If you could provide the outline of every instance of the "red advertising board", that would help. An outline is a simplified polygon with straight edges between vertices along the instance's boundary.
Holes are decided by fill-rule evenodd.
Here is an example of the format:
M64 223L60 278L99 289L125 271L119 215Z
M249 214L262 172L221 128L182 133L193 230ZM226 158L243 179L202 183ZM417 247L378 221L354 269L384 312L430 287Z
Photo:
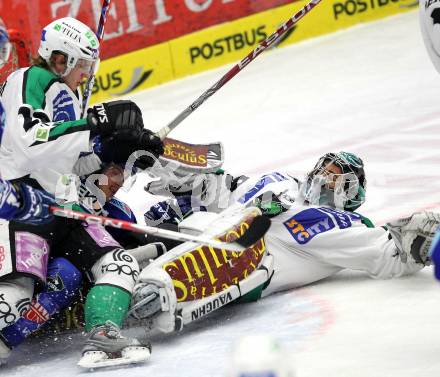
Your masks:
M100 56L104 59L115 56L166 41L210 26L239 18L279 6L293 2L293 0L112 0L105 28L105 42ZM38 45L42 27L54 20L61 17L70 16L77 18L90 26L95 30L100 14L102 0L0 0L0 15L4 20L8 28L17 28L29 37L32 51L36 52Z

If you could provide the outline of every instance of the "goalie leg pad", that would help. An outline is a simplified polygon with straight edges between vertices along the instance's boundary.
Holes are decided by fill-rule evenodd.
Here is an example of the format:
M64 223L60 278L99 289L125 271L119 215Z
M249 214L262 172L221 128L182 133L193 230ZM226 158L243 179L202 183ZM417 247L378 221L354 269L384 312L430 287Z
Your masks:
M241 299L250 294L255 290L259 290L263 285L269 281L273 271L273 256L267 255L264 259L262 265L245 279L241 281L236 285L232 285L220 292L200 300L178 303L178 312L180 312L184 325L199 319L216 310L238 299ZM259 294L257 298L261 298Z
M135 288L134 299L132 303L132 310L133 316L142 319L154 312L158 306L154 301L160 299L160 311L148 318L152 327L164 332L169 332L180 329L183 324L191 322L258 288L262 289L272 275L273 258L267 252L264 240L260 239L253 245L242 252L232 252L192 243L185 243L178 246L157 259L141 272ZM204 235L232 241L243 234L249 227L255 217L260 213L257 208L240 208L221 215L217 215L214 222L206 222L205 212L200 212L205 219L191 224L186 223L186 229L198 230L199 226Z

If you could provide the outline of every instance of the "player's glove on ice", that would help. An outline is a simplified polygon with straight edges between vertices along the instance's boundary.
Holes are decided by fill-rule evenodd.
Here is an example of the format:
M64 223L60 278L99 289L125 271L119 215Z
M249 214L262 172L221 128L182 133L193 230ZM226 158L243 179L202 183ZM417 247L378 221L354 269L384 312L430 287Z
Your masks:
M195 212L206 211L206 207L202 206L194 197L188 196L180 196L175 199L171 199L164 201L162 201L152 206L144 215L146 223L150 225L158 225L162 223L178 224L186 217Z
M142 130L144 126L141 110L139 108L134 102L127 100L119 100L96 105L87 110L87 122L90 127L92 135L108 136L120 130Z
M395 243L402 261L405 263L410 256L417 263L427 265L431 265L430 251L430 247L440 223L440 214L433 212L420 212L412 214L410 217L403 218L387 223L386 226L392 237Z

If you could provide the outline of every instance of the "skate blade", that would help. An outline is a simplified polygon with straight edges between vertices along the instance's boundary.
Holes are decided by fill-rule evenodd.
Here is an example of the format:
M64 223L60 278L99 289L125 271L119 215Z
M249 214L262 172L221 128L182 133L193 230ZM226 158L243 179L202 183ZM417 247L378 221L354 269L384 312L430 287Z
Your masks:
M109 358L106 354L106 358L100 358L90 357L87 352L80 360L77 365L82 368L89 369L95 369L109 367L114 367L135 364L143 363L149 360L151 355L151 351L146 347L129 347L129 350L123 350L121 357L113 358Z

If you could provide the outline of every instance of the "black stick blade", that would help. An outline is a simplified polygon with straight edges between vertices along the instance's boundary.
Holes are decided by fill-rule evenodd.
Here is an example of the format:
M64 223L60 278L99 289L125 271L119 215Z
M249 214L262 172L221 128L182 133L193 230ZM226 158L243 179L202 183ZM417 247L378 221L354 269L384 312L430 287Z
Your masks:
M234 242L246 248L247 248L253 245L260 239L264 236L270 227L271 223L270 218L263 216L257 216L251 224L248 230L246 230L244 234L236 240Z

